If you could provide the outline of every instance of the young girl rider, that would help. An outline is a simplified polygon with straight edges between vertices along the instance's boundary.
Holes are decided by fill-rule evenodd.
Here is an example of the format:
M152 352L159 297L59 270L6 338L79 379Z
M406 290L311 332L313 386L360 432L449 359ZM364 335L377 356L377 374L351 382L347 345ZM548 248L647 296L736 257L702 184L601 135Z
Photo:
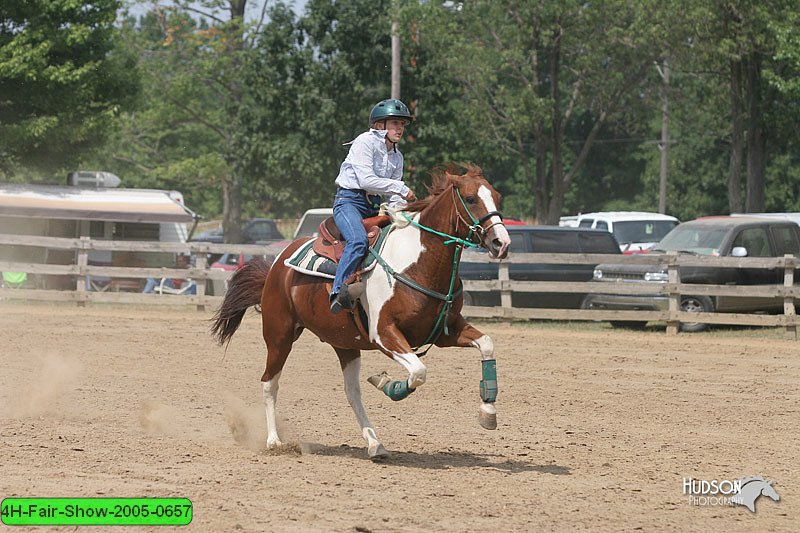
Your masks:
M377 215L382 195L390 195L389 202L393 207L417 200L415 194L403 181L403 157L397 146L403 135L405 128L413 119L406 105L398 99L388 99L380 102L372 108L369 119L370 129L360 135L354 140L335 180L338 187L333 206L334 219L345 241L343 253L338 265L330 297L332 314L338 314L343 309L352 308L353 303L344 281L354 273L367 252L368 243L366 232L362 224L362 219Z

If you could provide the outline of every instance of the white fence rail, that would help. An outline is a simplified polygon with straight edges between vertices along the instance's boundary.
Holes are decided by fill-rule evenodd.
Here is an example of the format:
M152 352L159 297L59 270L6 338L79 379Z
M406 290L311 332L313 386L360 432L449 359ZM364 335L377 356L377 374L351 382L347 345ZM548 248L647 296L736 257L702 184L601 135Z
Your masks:
M464 287L467 292L500 291L500 307L464 307L464 316L510 320L519 319L653 321L666 321L668 333L677 333L680 322L785 327L789 336L796 339L800 317L796 315L795 300L800 299L800 286L795 284L795 272L800 264L800 259L790 256L771 258L704 257L685 255L671 255L666 258L669 281L661 284L639 283L595 283L516 281L509 278L509 265L516 263L573 264L627 263L632 264L664 264L664 256L647 255L563 254L516 254L498 263L498 279L485 281L465 280ZM0 289L0 297L14 299L74 301L81 305L87 302L135 303L179 305L216 306L223 300L220 295L208 296L206 289L208 280L227 280L233 272L211 269L206 263L207 254L237 253L260 254L275 258L282 248L274 246L217 244L196 242L188 243L169 243L134 241L116 241L11 235L0 234L0 245L29 246L75 251L75 264L46 264L0 261L0 271L25 272L32 274L75 276L75 291L61 291L34 289ZM630 311L563 309L516 308L511 305L513 292L592 293L631 295L642 294L659 294L668 298L669 308L664 311ZM784 271L783 284L748 286L685 284L680 281L680 267L751 268L779 269ZM783 314L777 315L735 313L689 313L680 310L681 294L713 296L764 297L783 299ZM85 282L86 276L104 276L114 278L162 278L193 279L197 284L197 295L172 295L87 291ZM194 268L184 269L162 267L154 268L88 265L89 250L137 252L169 252L195 255L196 261ZM495 262L484 255L469 254L463 262Z

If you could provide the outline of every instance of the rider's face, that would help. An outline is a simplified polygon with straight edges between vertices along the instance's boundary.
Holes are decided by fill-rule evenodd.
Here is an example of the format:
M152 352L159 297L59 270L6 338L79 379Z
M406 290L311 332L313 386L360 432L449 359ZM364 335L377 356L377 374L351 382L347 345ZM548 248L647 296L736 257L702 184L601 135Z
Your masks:
M401 119L390 119L385 120L385 128L387 132L386 138L388 142L396 143L400 141L403 135L405 127L407 122Z

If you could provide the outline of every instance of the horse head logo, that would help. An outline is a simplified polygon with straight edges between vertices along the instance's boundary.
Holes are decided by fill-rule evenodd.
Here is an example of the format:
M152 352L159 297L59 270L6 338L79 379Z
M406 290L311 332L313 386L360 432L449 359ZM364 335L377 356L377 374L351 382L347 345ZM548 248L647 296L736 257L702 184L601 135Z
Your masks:
M741 489L738 495L731 498L731 501L736 504L746 506L751 512L755 512L755 503L759 496L763 495L768 497L775 501L779 501L780 497L776 491L772 486L772 481L767 480L761 476L751 476L740 479Z

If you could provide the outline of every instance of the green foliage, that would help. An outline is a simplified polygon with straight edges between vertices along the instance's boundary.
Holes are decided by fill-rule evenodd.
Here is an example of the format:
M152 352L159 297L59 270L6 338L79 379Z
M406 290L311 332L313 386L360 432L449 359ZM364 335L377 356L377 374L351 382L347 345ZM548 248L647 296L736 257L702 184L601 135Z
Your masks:
M2 0L0 4L0 143L0 174L28 173L32 171L53 172L69 168L76 163L80 155L101 144L121 110L130 105L138 89L138 75L133 56L116 47L117 30L113 27L120 0L99 0L88 4L71 0L34 0L30 1Z
M119 174L126 184L182 190L190 206L209 217L240 209L243 216L293 217L310 207L330 206L335 188L334 180L350 140L366 129L371 105L389 96L391 18L398 17L402 47L402 98L417 116L401 146L406 158L406 178L420 195L431 168L450 161L476 162L504 195L504 210L509 216L553 222L559 215L603 209L658 209L662 80L654 64L668 57L672 74L668 90L670 135L667 210L682 219L728 212L727 186L733 138L731 92L733 65L757 65L758 112L764 113L766 208L783 211L800 208L797 190L800 47L798 1L675 0L671 2L612 0L600 3L479 0L447 3L412 0L308 0L301 18L281 2L268 1L264 25L253 15L247 24L199 17L197 11L251 5L257 13L265 1L181 0L118 24L123 46L100 55L128 76L115 76L116 94L125 94L140 74L142 90L132 111L115 115L112 107L97 106L73 127L88 146L96 141L84 128L100 132L115 124L106 149L84 162ZM44 136L62 143L65 117L53 112L29 115L24 129L30 140ZM0 71L25 79L39 69L19 70L18 64L37 65L37 48L33 46L12 62L3 49ZM58 67L46 73L63 86L94 71ZM70 43L87 39L86 31L75 31ZM139 67L124 62L139 56ZM13 123L0 118L3 129Z
M251 178L253 198L261 200L261 207L278 216L296 216L308 208L331 205L335 191L334 179L347 152L345 144L367 128L369 112L373 104L389 96L388 78L389 36L388 0L354 0L335 2L312 0L306 6L306 15L297 22L289 9L277 4L270 12L270 22L264 29L254 51L253 61L246 68L244 90L248 105L243 107L239 115L242 127L237 138L244 173Z
M205 19L199 20L179 5L164 8L156 7L137 20L130 18L123 21L122 32L127 50L140 57L143 87L137 108L118 121L119 128L104 154L97 158L105 168L116 172L127 186L146 186L182 190L188 205L205 216L215 216L223 212L223 196L219 194L223 184L237 181L233 138L237 129L234 112L242 102L238 66L245 62L248 51L242 41L242 28L235 22L209 24ZM209 9L217 2L195 3Z
M561 212L566 193L587 164L587 154L609 123L630 120L651 86L645 83L647 70L664 51L661 44L672 29L666 24L658 24L661 9L657 3L610 2L587 4L576 0L556 3L506 2L479 1L461 4L457 10L429 3L410 9L410 17L420 19L420 40L429 51L425 57L431 68L457 88L453 100L458 108L459 131L467 130L483 144L516 161L515 184L528 183L529 205L535 203L538 220L554 222ZM502 166L502 157L495 163Z

